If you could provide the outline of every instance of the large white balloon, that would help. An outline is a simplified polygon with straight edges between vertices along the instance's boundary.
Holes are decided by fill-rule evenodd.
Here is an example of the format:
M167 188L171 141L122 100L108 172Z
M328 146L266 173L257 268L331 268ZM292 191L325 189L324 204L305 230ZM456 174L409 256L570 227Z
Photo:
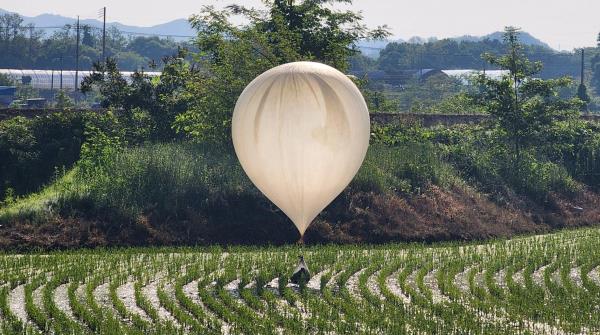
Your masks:
M369 114L365 101L355 84L344 74L327 65L311 62L296 62L278 66L260 75L247 86L237 101L232 120L232 137L236 153L243 168L254 184L293 221L302 236L312 221L350 182L362 164L369 144L370 128Z

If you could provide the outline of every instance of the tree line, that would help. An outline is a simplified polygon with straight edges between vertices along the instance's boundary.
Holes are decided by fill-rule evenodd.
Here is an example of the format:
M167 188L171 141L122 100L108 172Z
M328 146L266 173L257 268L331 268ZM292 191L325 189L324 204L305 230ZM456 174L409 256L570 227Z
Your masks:
M443 39L423 43L391 42L382 50L377 60L361 58L353 60L354 71L380 70L391 73L396 71L422 69L498 69L487 62L480 56L485 53L501 54L507 52L507 47L503 40L487 39L479 41L461 41L450 39ZM539 75L544 78L555 78L563 76L579 77L581 60L579 52L559 52L540 45L524 45L524 53L529 59L542 62L544 66Z
M73 70L76 66L76 54L77 28L75 23L51 30L31 24L25 25L21 16L17 14L11 13L0 15L0 49L2 53L0 57L0 68L35 69L60 69ZM160 66L160 61L163 57L174 54L179 47L191 48L190 43L156 36L146 36L126 37L117 27L107 27L105 45L105 55L116 60L120 69L132 71L143 67L148 68L154 65ZM86 70L91 68L93 63L102 59L102 29L88 25L81 24L79 29L80 39L79 69Z

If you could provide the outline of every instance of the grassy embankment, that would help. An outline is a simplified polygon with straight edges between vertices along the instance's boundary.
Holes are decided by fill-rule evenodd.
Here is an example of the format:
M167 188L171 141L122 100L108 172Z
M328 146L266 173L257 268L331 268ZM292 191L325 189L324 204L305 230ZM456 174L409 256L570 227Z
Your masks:
M600 220L599 198L594 191L598 186L593 176L596 168L595 155L585 156L585 163L553 160L534 151L525 152L517 165L506 150L498 149L487 130L473 125L429 130L409 127L394 132L374 130L374 142L361 169L351 184L316 220L307 233L308 242L342 242L430 241L502 237L520 233L541 232L559 228L595 224ZM0 208L0 242L6 247L62 247L114 245L242 243L292 243L298 238L293 226L283 214L256 190L244 174L231 150L188 143L149 144L112 150L92 164L84 160L37 193L14 200ZM42 239L35 239L40 234L50 235Z

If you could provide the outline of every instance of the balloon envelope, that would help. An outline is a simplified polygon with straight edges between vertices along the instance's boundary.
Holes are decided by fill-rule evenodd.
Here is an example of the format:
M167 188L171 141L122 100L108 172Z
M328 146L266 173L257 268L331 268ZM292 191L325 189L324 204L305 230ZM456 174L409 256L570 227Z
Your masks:
M302 236L312 221L350 182L362 164L369 144L370 124L367 106L359 90L349 78L337 70L324 64L309 62L297 62L278 66L260 75L247 86L237 101L232 120L232 137L235 150L242 167L255 185L292 220Z

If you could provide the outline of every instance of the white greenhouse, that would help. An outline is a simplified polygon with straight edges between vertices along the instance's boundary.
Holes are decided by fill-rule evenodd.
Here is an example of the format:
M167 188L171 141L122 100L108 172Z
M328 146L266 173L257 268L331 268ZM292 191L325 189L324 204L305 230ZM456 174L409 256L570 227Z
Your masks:
M75 81L76 71L44 70L12 69L0 69L0 74L6 74L14 80L20 83L29 83L33 88L40 89L58 89L73 90L80 85L84 77L89 75L92 71L78 71L77 85L75 85ZM128 82L134 72L122 71L121 73ZM150 76L157 76L161 74L161 72L143 72Z

